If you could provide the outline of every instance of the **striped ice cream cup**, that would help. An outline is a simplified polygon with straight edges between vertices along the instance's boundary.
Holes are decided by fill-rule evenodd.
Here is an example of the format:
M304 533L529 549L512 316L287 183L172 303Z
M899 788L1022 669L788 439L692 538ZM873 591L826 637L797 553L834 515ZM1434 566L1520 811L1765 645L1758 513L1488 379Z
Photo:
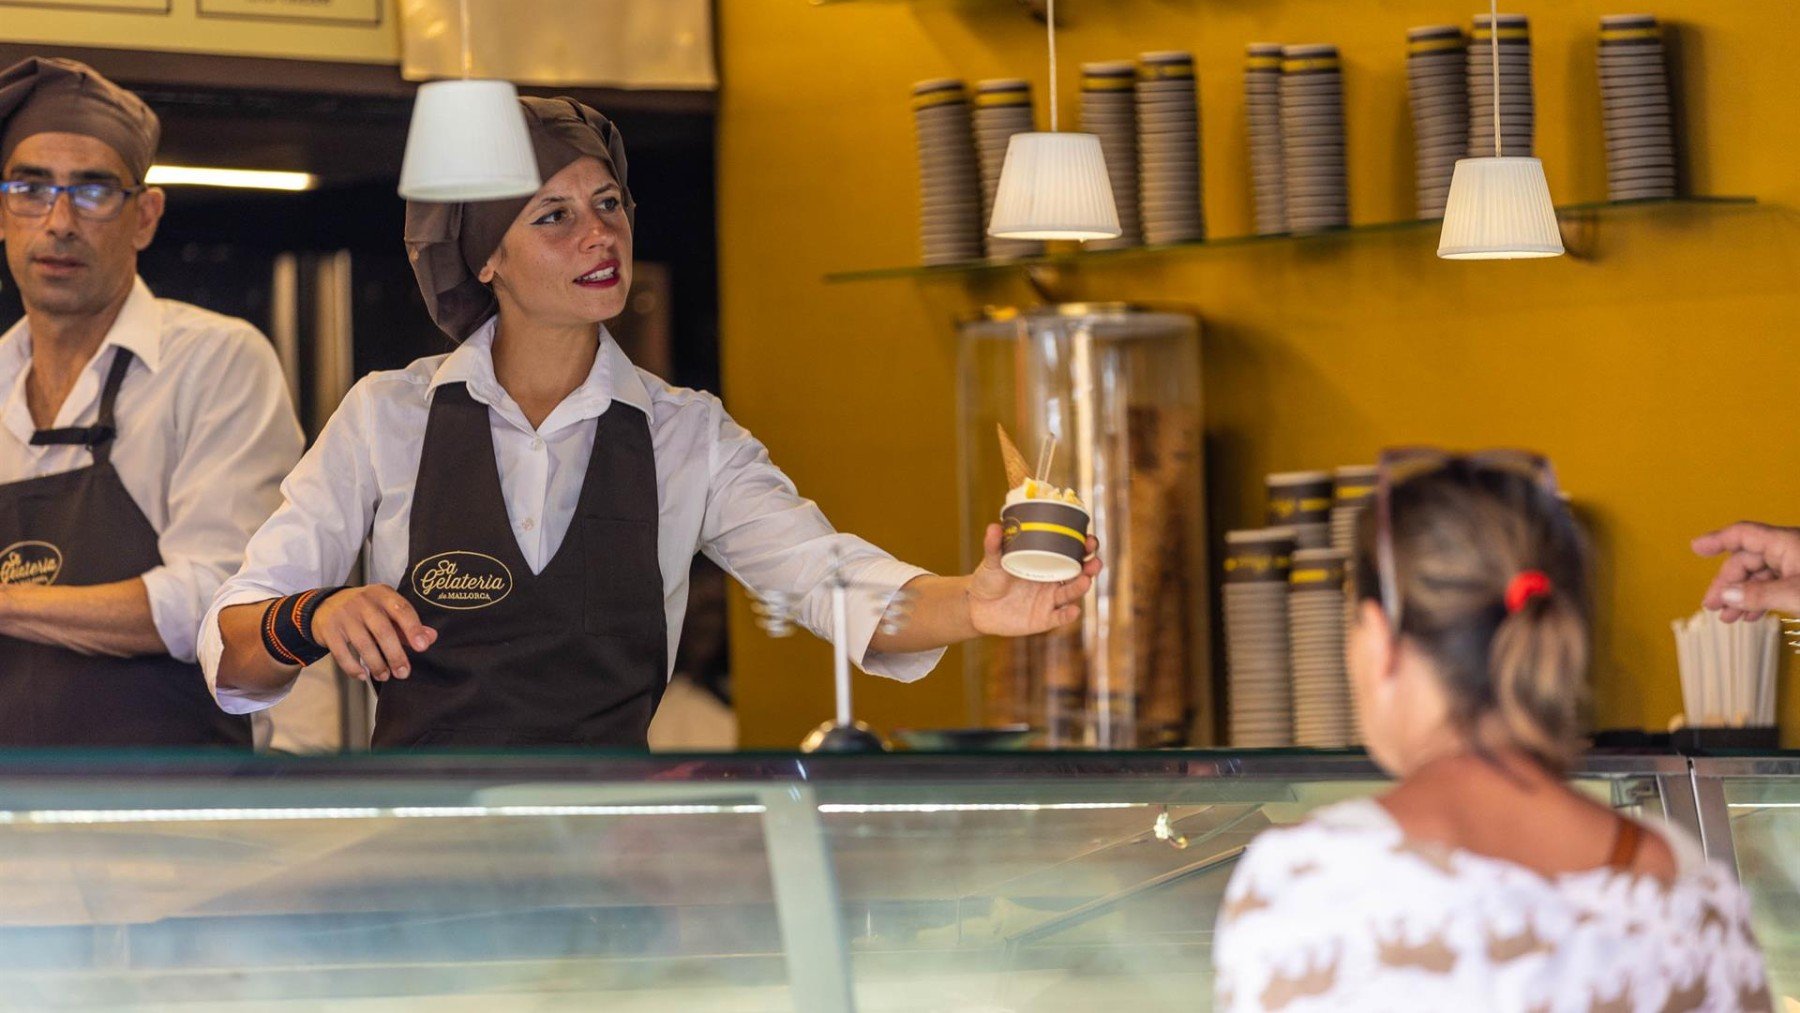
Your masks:
M1040 582L1059 582L1073 579L1080 574L1087 555L1087 538L1091 515L1082 507L1056 500L1026 500L1005 507L1002 512L1002 544L1001 565L1006 572L1022 579Z

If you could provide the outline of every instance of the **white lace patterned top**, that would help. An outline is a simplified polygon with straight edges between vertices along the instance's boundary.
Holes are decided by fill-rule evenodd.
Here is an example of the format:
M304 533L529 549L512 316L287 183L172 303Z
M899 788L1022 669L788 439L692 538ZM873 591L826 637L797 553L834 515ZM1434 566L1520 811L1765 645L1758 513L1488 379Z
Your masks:
M1673 884L1604 868L1547 878L1520 865L1405 837L1385 809L1374 800L1357 800L1324 808L1300 825L1266 831L1249 847L1228 886L1214 941L1216 1011L1325 1011L1480 1010L1561 1013L1610 1013L1769 1010L1762 955L1750 930L1748 898L1725 870L1706 861L1695 841L1673 828L1656 826L1675 854L1679 871Z

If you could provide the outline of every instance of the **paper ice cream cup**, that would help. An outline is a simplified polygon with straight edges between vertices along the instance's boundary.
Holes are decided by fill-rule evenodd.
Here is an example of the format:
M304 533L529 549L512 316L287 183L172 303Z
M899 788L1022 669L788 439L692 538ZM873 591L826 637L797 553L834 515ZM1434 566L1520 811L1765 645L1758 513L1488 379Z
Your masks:
M1333 474L1325 471L1280 473L1267 476L1268 512L1268 524L1277 526L1328 523L1334 494Z
M1227 532L1224 567L1227 584L1251 583L1288 583L1295 553L1295 533L1292 528L1278 527Z
M1022 579L1041 582L1059 582L1073 579L1080 574L1087 555L1086 541L1090 522L1090 514L1081 507L1055 500L1027 500L1004 507L1001 516L1003 532L1001 565L1006 572Z

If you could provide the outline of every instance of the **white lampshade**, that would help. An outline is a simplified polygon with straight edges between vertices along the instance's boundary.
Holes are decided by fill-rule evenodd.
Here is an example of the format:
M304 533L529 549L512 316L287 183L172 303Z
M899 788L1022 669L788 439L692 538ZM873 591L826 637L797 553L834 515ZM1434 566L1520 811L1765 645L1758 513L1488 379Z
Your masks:
M400 175L399 195L410 200L448 202L496 199L531 195L542 185L515 87L507 81L462 79L431 82L418 87Z
M1036 240L1064 239L1091 240L1118 238L1122 231L1098 135L1062 132L1020 132L1010 137L987 234L998 238Z
M1542 162L1535 157L1467 157L1456 162L1443 221L1438 256L1447 259L1512 259L1553 257L1565 253Z

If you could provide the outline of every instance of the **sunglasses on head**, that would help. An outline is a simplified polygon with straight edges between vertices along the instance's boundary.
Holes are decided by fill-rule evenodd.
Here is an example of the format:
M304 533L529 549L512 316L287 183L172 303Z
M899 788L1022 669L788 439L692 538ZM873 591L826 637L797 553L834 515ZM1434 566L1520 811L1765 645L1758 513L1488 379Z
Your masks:
M1378 461L1375 492L1376 530L1375 552L1382 606L1394 638L1400 634L1403 607L1394 548L1391 505L1393 489L1408 480L1456 466L1515 473L1529 479L1553 497L1557 495L1556 477L1549 459L1535 452L1512 449L1497 449L1466 453L1459 453L1431 447L1406 447L1384 450Z

